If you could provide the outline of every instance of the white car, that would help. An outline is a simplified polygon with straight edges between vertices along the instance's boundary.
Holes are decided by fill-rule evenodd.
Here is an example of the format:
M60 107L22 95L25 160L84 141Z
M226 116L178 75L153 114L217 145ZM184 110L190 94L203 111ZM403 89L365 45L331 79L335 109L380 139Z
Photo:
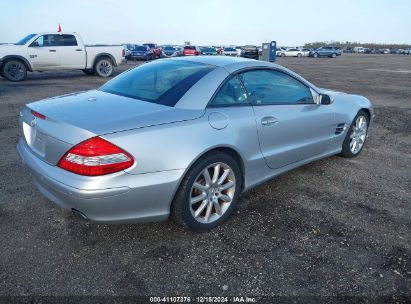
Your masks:
M25 79L28 72L54 70L82 70L87 74L96 74L102 77L108 77L112 75L114 67L125 62L125 50L123 46L85 46L82 39L79 34L75 33L49 32L48 33L30 34L25 37L13 45L5 45L0 47L0 75L11 81L21 81Z
M278 56L283 57L303 57L306 52L301 50L301 49L294 48L290 48L279 52ZM308 57L308 52L307 55Z
M233 47L227 47L223 48L222 54L226 56L238 56L238 54L237 50Z
M365 53L365 48L363 47L354 47L353 51L355 52L353 53L363 53L361 54Z
M282 56L282 52L284 52L288 49L281 47L279 48L277 48L276 51L276 56L282 57L280 56Z

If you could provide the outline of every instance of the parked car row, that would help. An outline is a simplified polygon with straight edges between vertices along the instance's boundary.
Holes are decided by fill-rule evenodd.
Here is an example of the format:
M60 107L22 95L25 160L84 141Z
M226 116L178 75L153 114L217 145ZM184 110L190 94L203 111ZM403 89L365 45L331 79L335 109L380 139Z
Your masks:
M411 52L411 48L399 49L401 48L375 48L355 47L348 47L343 49L343 52L346 53L368 54L400 54L409 55Z
M276 49L276 55L280 57L315 57L313 58L322 57L327 57L336 58L337 56L341 56L342 52L341 48L333 46L324 46L316 49L300 48L287 48L281 47Z
M183 56L189 56L208 55L213 56L218 55L242 57L250 58L258 60L260 53L258 47L250 45L241 47L236 47L232 46L228 47L221 47L209 46L203 47L190 45L184 46L167 45L160 47L152 43L142 44L144 45L128 44L124 44L125 51L127 60L143 60L147 61L159 58L165 58Z

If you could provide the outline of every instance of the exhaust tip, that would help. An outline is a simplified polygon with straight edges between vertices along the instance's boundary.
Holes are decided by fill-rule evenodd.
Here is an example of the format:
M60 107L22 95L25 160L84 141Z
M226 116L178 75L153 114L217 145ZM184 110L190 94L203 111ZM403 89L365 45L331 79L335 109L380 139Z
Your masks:
M71 210L73 215L74 215L83 219L84 220L88 220L88 218L85 214L80 211L76 209L72 208Z

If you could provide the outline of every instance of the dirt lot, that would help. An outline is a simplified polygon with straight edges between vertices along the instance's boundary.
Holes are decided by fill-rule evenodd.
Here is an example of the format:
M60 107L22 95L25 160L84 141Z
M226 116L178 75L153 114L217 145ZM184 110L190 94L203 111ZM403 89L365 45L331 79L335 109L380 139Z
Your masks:
M99 225L82 221L43 198L32 186L27 170L22 166L15 149L18 137L18 112L24 103L55 95L96 88L107 80L75 72L30 74L27 82L13 83L0 80L0 295L203 295L358 296L370 298L385 296L404 299L410 297L411 275L410 261L411 247L411 56L379 55L346 55L336 59L280 58L277 63L290 68L319 86L361 94L373 101L377 116L364 151L359 157L351 160L335 157L316 162L278 177L242 195L239 210L222 226L208 233L192 233L170 222L136 225Z

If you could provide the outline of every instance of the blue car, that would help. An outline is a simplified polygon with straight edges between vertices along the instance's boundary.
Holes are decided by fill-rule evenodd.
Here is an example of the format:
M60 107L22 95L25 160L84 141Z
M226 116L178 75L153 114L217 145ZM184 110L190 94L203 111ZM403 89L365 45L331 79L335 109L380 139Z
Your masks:
M154 56L152 52L148 46L142 45L144 46L136 46L132 49L130 51L130 56L129 54L130 59L137 60L144 60L148 61L154 59Z
M316 58L319 57L327 57L336 58L336 57L341 55L342 52L340 48L335 47L331 46L324 46L311 51L310 50L309 56L312 57Z
M218 55L218 53L216 49L211 47L206 47L201 49L201 54L204 55Z

